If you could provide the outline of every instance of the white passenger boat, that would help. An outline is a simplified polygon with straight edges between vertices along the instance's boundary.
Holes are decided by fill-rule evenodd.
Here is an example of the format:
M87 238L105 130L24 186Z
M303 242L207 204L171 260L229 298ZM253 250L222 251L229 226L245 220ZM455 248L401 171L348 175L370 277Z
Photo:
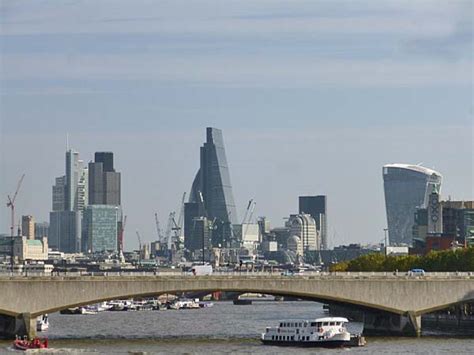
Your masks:
M37 331L45 331L49 329L49 325L48 314L45 314L38 317L37 320L36 327L37 325Z
M326 317L313 320L297 320L283 321L276 327L267 327L266 332L261 335L261 339L264 344L272 345L289 346L322 347L336 347L360 345L360 336L357 336L357 344L351 341L351 335L346 329L345 324L349 322L346 318L340 317Z

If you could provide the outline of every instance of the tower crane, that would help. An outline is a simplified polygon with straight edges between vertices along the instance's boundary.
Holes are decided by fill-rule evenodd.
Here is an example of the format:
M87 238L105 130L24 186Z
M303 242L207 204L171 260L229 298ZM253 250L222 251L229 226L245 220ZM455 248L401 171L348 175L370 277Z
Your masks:
M161 243L163 242L163 238L162 233L159 222L158 215L159 214L155 213L155 220L158 242Z
M175 212L170 212L168 220L166 232L165 236L165 240L167 244L167 249L170 250L172 249L172 245L171 247L172 242L172 238L171 234L175 221L174 223Z
M142 244L141 237L138 230L136 230L136 234L138 239L139 245L139 264L141 264L141 258L142 248Z
M14 237L14 232L15 218L14 213L15 215L15 201L25 176L25 174L23 174L18 182L16 190L12 199L9 194L7 197L8 199L7 204L7 208L9 207L11 210L11 224L10 228L11 230L11 237Z
M173 225L172 229L174 232L174 242L176 245L176 249L178 249L178 246L180 242L180 239L182 235L182 224L183 220L184 204L186 196L186 192L184 192L182 198L179 211L178 220L176 221L174 217L173 220Z
M119 232L119 252L123 252L124 248L124 232L126 225L127 219L127 215L125 215Z

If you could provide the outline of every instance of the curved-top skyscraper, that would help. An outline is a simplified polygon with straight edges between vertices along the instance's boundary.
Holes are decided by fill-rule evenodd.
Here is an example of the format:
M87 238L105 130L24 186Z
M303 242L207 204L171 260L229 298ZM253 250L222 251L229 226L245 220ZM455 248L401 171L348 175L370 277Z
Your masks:
M417 207L425 207L428 201L428 196L434 190L440 193L442 178L441 174L433 170L418 165L400 164L388 164L383 167L383 173L385 197L389 237L389 245L412 244L412 230L414 222L414 214Z
M235 204L231 186L229 170L226 157L222 132L220 129L208 127L206 130L206 141L200 149L200 168L197 173L192 186L189 201L185 206L185 243L188 249L194 249L202 242L189 240L193 238L193 218L198 217L206 217L213 225L212 239L215 246L232 247L232 224L238 224Z

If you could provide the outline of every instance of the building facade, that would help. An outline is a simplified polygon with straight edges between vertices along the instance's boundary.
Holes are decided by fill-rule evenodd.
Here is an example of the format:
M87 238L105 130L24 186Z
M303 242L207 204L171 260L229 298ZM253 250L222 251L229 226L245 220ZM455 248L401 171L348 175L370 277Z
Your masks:
M121 205L121 174L114 169L113 156L113 152L95 152L95 162L90 162L88 173L89 177L88 190L88 204L93 205L113 205L117 206Z
M237 224L237 216L232 189L222 134L221 130L208 127L206 131L206 141L200 149L200 167L193 182L189 200L189 203L194 203L198 205L198 216L193 216L189 213L185 215L185 225L188 231L193 224L192 219L199 217L206 217L209 221L213 221L213 227L212 236L213 246L227 248L237 248L239 244L233 234L232 225ZM185 235L185 240L191 238L193 234L189 235ZM192 209L188 207L188 213ZM193 211L196 211L196 207L193 207Z
M327 196L323 195L319 195L315 196L299 196L299 214L310 214L316 222L316 227L320 235L321 239L321 249L323 250L328 249L328 237L327 232L328 228L327 209Z
M414 219L413 217L417 208L426 208L430 195L433 191L440 192L442 180L442 175L433 170L418 165L400 164L388 164L383 167L383 176L387 219L389 238L389 245L412 245L412 240Z
M303 257L305 251L309 251L320 250L321 243L319 235L316 228L316 223L314 219L311 215L307 214L299 214L295 215L291 215L287 223L287 224L290 229L290 236L298 236L301 242L303 250Z
M25 215L27 216L22 216L22 226L21 231L22 229L22 236L26 236L29 239L35 239L35 224L34 217L30 215Z
M66 253L75 253L81 251L82 222L82 216L80 211L54 211L50 212L50 223L48 239L48 243L50 247Z
M84 212L84 221L85 233L87 236L87 251L92 252L117 251L117 229L119 214L119 210L118 206L106 205L88 205Z

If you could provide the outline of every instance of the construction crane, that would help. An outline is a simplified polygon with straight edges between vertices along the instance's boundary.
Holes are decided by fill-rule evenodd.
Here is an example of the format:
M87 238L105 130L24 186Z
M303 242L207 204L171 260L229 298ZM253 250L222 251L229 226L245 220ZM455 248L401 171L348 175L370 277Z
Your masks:
M119 246L119 252L123 252L124 248L124 232L126 225L127 219L127 215L125 215L119 232L119 238L118 242Z
M176 249L178 249L178 246L180 242L180 238L182 235L182 224L183 220L184 204L186 196L186 192L184 192L182 198L179 210L178 220L176 221L174 217L173 220L173 225L172 229L174 232L174 242L176 245Z
M175 212L170 212L165 236L165 240L167 244L167 249L170 250L172 249L172 236L171 234L173 227L175 224L174 220L175 216Z
M142 248L142 244L141 237L138 230L136 230L136 234L138 239L139 245L139 265L141 264L141 260Z
M9 194L7 197L8 199L7 204L7 208L11 208L11 224L10 228L11 230L11 237L14 237L15 218L14 213L15 215L15 201L22 183L25 176L25 174L23 174L18 182L16 190L12 199Z
M253 199L250 199L248 202L248 204L243 218L241 223L242 225L244 224L246 220L250 209L253 201Z
M158 242L161 243L163 242L163 238L159 222L158 215L159 214L155 213L155 220Z

